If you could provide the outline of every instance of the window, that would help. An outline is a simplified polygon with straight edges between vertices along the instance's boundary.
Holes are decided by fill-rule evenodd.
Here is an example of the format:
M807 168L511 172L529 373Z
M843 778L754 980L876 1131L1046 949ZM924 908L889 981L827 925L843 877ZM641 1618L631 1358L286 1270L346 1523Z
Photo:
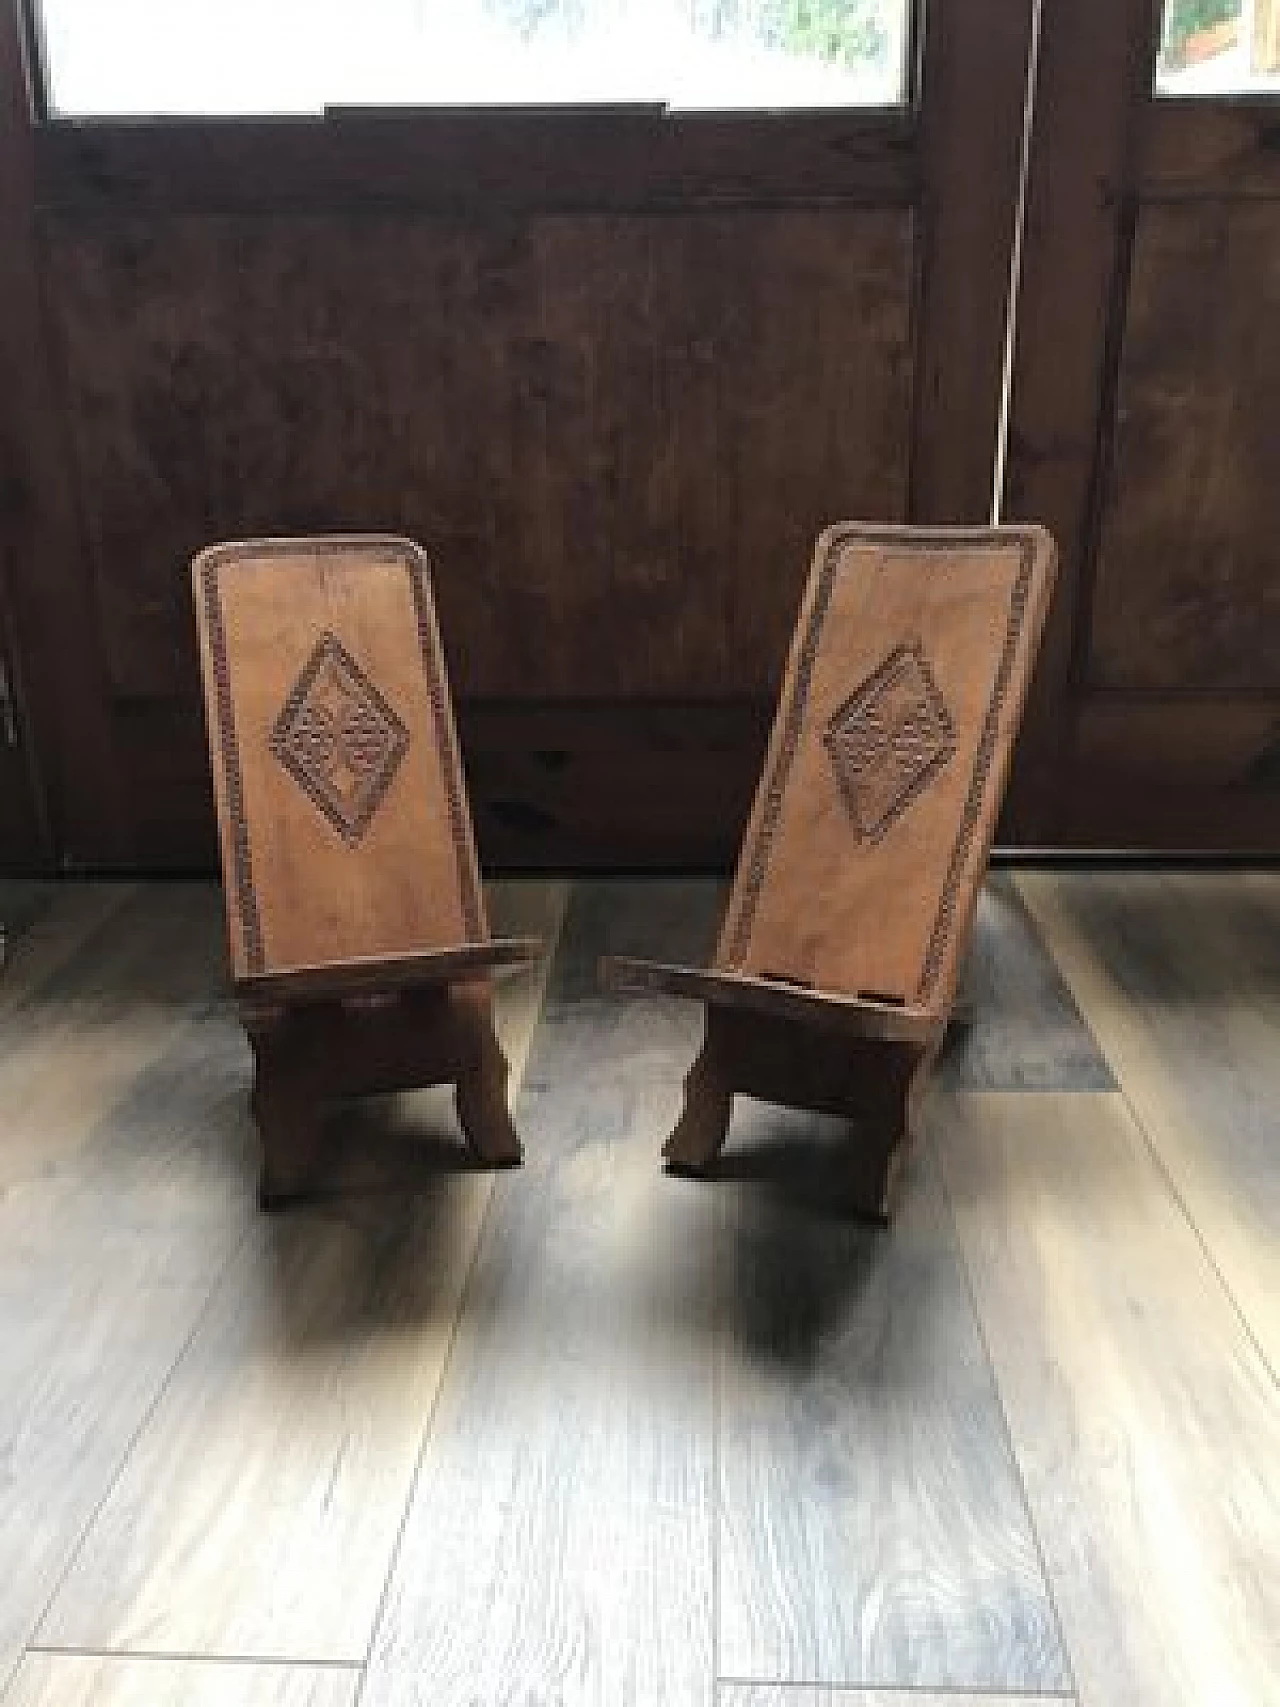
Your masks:
M1174 96L1199 96L1271 91L1280 92L1280 0L1166 0L1157 83L1158 93Z
M362 0L110 0L35 0L40 7L50 110L65 115L313 113L335 106L412 105L522 105L652 103L687 109L764 109L896 104L905 96L909 0Z

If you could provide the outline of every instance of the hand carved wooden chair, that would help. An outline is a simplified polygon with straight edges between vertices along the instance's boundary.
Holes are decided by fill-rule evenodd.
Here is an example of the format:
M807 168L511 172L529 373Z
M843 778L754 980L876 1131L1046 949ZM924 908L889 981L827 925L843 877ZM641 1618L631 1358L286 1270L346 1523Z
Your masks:
M522 1155L506 1102L507 1065L494 1033L491 978L540 954L536 941L489 939L426 558L413 543L400 539L351 537L261 541L215 546L195 559L193 575L234 982L256 1063L253 1106L265 1153L259 1200L273 1208L305 1192L313 1175L324 1103L338 1097L454 1082L459 1121L476 1157L491 1165L515 1164Z
M606 960L601 973L611 988L654 990L697 998L706 1004L705 1043L686 1081L685 1109L664 1150L673 1168L706 1171L725 1142L734 1092L849 1117L859 1131L849 1188L856 1208L882 1218L909 1121L912 1096L943 1038L1054 579L1055 550L1047 533L1031 527L985 530L887 529L845 524L822 534L804 598L762 778L751 815L713 965L705 971L628 959Z

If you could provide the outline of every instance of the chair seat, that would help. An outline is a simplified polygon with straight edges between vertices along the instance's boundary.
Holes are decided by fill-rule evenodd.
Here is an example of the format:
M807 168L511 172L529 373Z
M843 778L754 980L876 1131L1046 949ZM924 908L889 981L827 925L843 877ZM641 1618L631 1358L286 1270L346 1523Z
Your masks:
M699 969L627 957L611 957L601 962L601 980L608 989L632 992L650 991L701 1000L711 1005L749 1010L875 1041L929 1044L941 1033L943 1018L926 1010L860 996L851 996L815 990L782 978L772 979L711 969Z
M236 979L236 994L246 999L299 1003L336 1000L398 992L509 975L542 957L546 946L537 938L514 938L385 957L358 957L321 965L281 968Z

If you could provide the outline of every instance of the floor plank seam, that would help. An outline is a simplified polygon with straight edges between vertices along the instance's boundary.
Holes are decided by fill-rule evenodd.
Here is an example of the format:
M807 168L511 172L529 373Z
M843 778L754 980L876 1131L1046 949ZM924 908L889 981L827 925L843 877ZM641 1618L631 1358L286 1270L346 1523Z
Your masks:
M355 1662L329 1658L301 1659L296 1656L249 1655L222 1653L89 1647L33 1643L24 1648L24 1654L64 1658L138 1662L146 1664L187 1664L292 1670L323 1671L357 1676L361 1667Z
M1023 896L1027 917L1040 937L1072 996L1082 1021L1086 1025L1110 1071L1129 1115L1136 1125L1158 1174L1186 1223L1229 1304L1248 1342L1252 1346L1275 1387L1280 1388L1280 1372L1273 1367L1235 1294L1214 1257L1206 1239L1164 1159L1148 1125L1131 1093L1120 1065L1089 1019L1074 987L1067 968L1062 965L1040 920L1019 885L1018 893ZM1088 946L1081 937L1081 947L1089 953Z
M466 1268L436 1390L424 1425L395 1538L390 1551L382 1588L372 1620L364 1657L358 1668L360 1680L353 1707L360 1707L365 1697L369 1667L402 1550L405 1533L448 1378L466 1309L467 1297L474 1275L492 1212L496 1192L492 1179ZM532 1031L541 1023L541 1009Z
M1059 1645L1068 1670L1071 1689L1056 1695L1050 1693L1049 1699L1076 1700L1079 1687L1074 1658L1066 1634L1052 1576L1048 1569L1043 1543L1036 1521L1021 1461L1017 1452L1007 1408L993 1357L968 1258L946 1175L934 1142L930 1139L927 1143L929 1165L935 1173L957 1257L961 1268L973 1318L997 1404L1007 1451L1013 1469L1049 1605L1052 1611ZM995 1692L1016 1696L1029 1692L1010 1689Z
M1276 1389L1280 1392L1280 1373L1273 1366L1233 1290L1222 1271L1183 1194L1180 1190L1140 1110L1131 1097L1122 1080L1117 1075L1117 1081L1126 1110L1142 1137L1144 1145L1156 1171L1186 1224L1229 1305L1247 1341L1258 1357Z
M379 1598L372 1620L364 1657L358 1668L359 1681L352 1707L361 1707L366 1695L369 1668L404 1544L406 1530L451 1369L472 1284L494 1208L498 1177L493 1175L463 1279L436 1390L424 1427ZM513 1112L518 1103L537 1036L543 1022L548 992L560 947L573 884L568 885L553 937L548 940L545 971L523 1053L518 1083L508 1089Z
M728 1263L725 1198L721 1195L716 1209L712 1275L714 1288L711 1457L712 1501L711 1546L711 1651L712 1673L710 1694L713 1703L719 1691L721 1631L721 1551L723 1508L721 1481L725 1332L724 1309L726 1271Z
M137 1445L159 1410L209 1313L227 1276L249 1237L249 1229L245 1227L233 1241L225 1260L219 1267L180 1347L132 1433L100 1497L94 1504L67 1556L39 1613L31 1627L35 1641L24 1644L28 1648L38 1650L39 1637L62 1590L80 1557L90 1534L122 1479ZM20 1656L18 1662L0 1685L0 1703L7 1696L21 1663Z
M1121 1082L1118 1070L1079 999L1066 970L1059 961L1049 937L1014 875L1013 892L1018 900L1022 919L1060 981L1062 988L1069 997L1077 1019L1089 1039L1098 1058L1105 1066L1112 1081L1112 1086L1083 1088L1080 1094L1107 1094L1107 1090L1120 1090ZM1063 1087L1064 1091L1071 1092L1073 1087Z
M969 1687L940 1687L924 1684L899 1683L885 1684L881 1683L835 1684L818 1680L764 1678L734 1675L721 1677L718 1681L720 1690L748 1688L776 1692L780 1698L809 1691L820 1691L836 1699L847 1698L851 1707L872 1697L884 1699L922 1697L931 1702L953 1699L964 1703L1009 1700L1014 1702L1067 1703L1074 1707L1079 1698L1074 1691L1042 1691L991 1686L976 1689Z

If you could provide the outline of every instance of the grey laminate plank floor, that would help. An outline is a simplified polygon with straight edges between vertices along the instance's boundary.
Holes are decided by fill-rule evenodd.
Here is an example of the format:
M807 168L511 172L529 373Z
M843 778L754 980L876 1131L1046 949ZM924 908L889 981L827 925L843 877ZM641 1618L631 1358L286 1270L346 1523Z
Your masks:
M248 1130L237 1099L230 1129L223 1126L227 1030L210 1022L199 995L212 981L198 893L175 891L115 898L104 908L77 891L68 910L66 937L51 929L39 945L31 933L0 987L0 1399L0 1686L20 1656L92 1516L109 1490L244 1230L223 1187L179 1164L213 1140L243 1154Z
M655 1164L657 1136L677 1111L681 1064L692 1054L698 1018L676 1002L605 1000L596 990L598 955L647 940L655 952L691 952L714 922L715 895L702 886L615 883L576 893L517 1111L529 1159L521 1175L500 1180L459 1325L446 1388L426 1450L362 1696L365 1707L469 1707L480 1702L520 1704L665 1703L669 1707L711 1707L714 1689L713 1571L713 1293L717 1204L713 1193L664 1180Z
M945 1132L931 1107L927 1135L940 1153L987 1340L1074 1667L1080 1707L1196 1707L1207 1702L1258 1704L1277 1699L1280 1651L1280 1411L1275 1383L1239 1319L1122 1096L1052 1095L1033 1098L976 1096L948 1108Z
M1019 885L1128 1097L1154 1152L1275 1375L1280 1376L1280 873L1036 873L1024 873Z
M57 1647L359 1665L365 1656L421 1445L447 1359L461 1292L488 1200L492 1177L471 1169L453 1126L449 1093L443 1089L398 1099L398 1114L417 1116L417 1137L435 1138L436 1171L410 1196L357 1190L348 1176L346 1194L318 1209L254 1221L115 1486L101 1507L40 1628L39 1641ZM546 968L502 985L498 1018L518 1086ZM544 884L542 908L525 906L510 928L539 929L554 940L561 897ZM506 927L513 910L500 891L493 911Z
M2 966L18 940L51 906L57 897L57 886L53 881L0 878L0 966Z
M657 1157L699 1036L696 1007L598 996L593 961L603 950L701 958L723 893L714 883L575 884L545 1008L537 984L505 995L508 1044L527 1059L518 1111L529 1163L509 1177L460 1172L451 1115L427 1093L340 1123L331 1203L273 1223L254 1211L247 1049L224 991L221 908L213 885L67 886L32 902L0 976L0 1691L3 1707L216 1707L587 1707L1027 1707L1028 1702L1260 1704L1279 1699L1275 1255L1280 877L1001 873L985 894L967 978L973 1020L950 1040L894 1227L873 1233L840 1219L840 1136L826 1123L739 1103L720 1182L667 1180ZM498 921L557 934L567 891L538 884L497 890Z
M918 1150L908 1163L891 1237L849 1223L831 1209L841 1154L834 1123L748 1104L736 1124L740 1168L756 1153L771 1158L772 1178L736 1185L728 1195L720 1488L721 1671L731 1677L923 1688L1064 1689L1071 1678L960 1257L930 1157ZM794 1191L802 1164L810 1171L811 1195Z

